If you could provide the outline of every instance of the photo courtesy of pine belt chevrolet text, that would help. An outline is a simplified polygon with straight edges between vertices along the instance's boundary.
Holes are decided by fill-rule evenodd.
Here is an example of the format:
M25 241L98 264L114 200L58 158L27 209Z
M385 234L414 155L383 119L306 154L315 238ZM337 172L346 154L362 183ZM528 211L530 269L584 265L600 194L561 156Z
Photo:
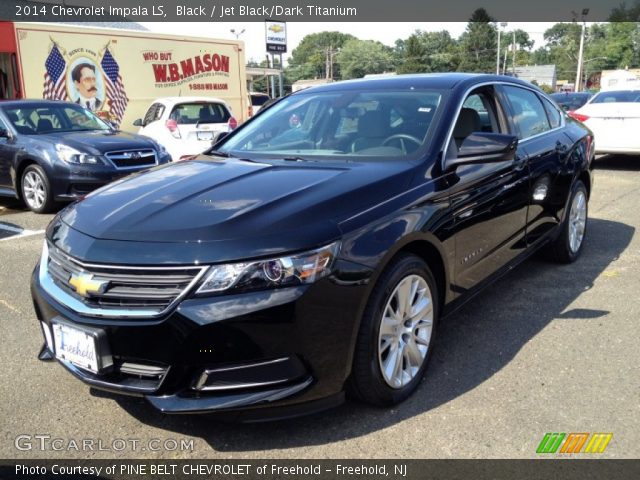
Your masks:
M333 407L348 397L379 406L397 405L415 391L426 371L441 321L475 293L537 251L554 261L568 263L580 258L587 229L588 203L593 184L594 135L531 83L503 76L462 74L405 75L338 82L297 92L272 103L236 129L220 133L214 146L192 159L160 165L115 181L61 210L47 229L40 261L32 274L31 291L44 342L39 359L58 361L68 372L92 387L146 398L150 406L166 413L219 412L240 420L289 417Z

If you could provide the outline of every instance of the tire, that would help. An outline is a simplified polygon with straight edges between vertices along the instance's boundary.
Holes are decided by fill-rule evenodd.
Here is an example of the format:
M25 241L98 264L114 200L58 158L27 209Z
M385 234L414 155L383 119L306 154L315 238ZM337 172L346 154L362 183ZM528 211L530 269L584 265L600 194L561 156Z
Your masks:
M390 406L403 401L416 390L425 372L433 347L439 310L438 293L434 277L427 265L421 258L410 254L402 254L394 259L383 272L373 290L362 319L355 349L353 366L347 389L350 395L361 401L378 406ZM403 296L403 292L410 293L404 298L412 298L412 304L421 314L414 317L411 328L406 322L409 315L403 316L397 301ZM405 321L397 322L390 313L402 316ZM412 297L411 293L414 286L418 287ZM385 312L387 319L383 324L383 319Z
M561 231L556 240L551 243L547 249L547 257L553 261L561 263L572 263L579 257L582 251L587 230L588 216L588 197L586 188L582 181L578 180L574 185L568 205L568 211L561 226Z
M38 164L32 164L25 169L22 175L20 182L22 194L22 199L29 209L36 213L46 213L54 209L55 203L53 199L49 181L47 176L43 169Z

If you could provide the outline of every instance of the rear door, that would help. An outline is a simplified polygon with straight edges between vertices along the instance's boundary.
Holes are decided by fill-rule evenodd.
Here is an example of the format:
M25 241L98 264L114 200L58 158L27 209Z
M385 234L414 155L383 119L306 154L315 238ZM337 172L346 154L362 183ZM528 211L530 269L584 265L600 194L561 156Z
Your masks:
M456 251L455 276L456 290L460 294L476 285L514 259L525 247L525 228L529 186L527 156L523 149L519 149L515 161L469 165L457 167L455 174L458 180L451 188L451 200L454 217L456 235L455 239ZM458 151L453 145L458 145L473 131L513 134L513 127L509 124L504 108L494 87L482 87L471 92L465 100L454 129L447 153L448 158Z
M518 86L504 85L500 88L504 96L519 138L519 147L527 152L530 181L527 195L529 206L527 217L527 244L535 243L558 224L559 212L563 207L571 181L572 170L566 167L572 142L563 130L564 125L562 115L553 104L532 90Z

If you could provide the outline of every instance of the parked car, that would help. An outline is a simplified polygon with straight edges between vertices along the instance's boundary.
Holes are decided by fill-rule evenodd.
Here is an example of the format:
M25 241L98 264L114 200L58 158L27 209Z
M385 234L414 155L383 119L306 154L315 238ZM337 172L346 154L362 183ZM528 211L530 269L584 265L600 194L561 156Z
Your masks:
M153 140L117 131L86 109L74 103L36 100L19 100L0 102L0 195L14 196L22 200L33 212L42 213L52 210L57 202L72 201L116 179L170 161L165 149Z
M262 108L263 106L271 101L271 97L268 94L256 92L250 92L251 105L252 109L252 115L256 115Z
M586 104L582 108L570 113L571 117L582 122L595 134L595 152L602 154L612 153L625 154L640 154L640 102L640 89L636 90L624 90L602 91L597 94Z
M584 105L592 96L592 94L588 92L560 92L549 95L563 110L568 111L572 111L576 110Z
M138 133L154 139L166 148L174 161L184 160L200 153L209 148L212 142L219 133L232 131L237 125L237 121L232 115L230 107L222 100L209 97L169 97L155 100L148 109L143 119L138 119L134 122L134 126L140 126Z
M572 262L582 254L587 224L587 206L592 184L593 137L587 128L567 117L541 90L521 80L489 75L441 74L400 76L335 83L292 94L225 137L213 149L191 161L169 165L114 184L65 209L50 225L32 281L32 294L45 339L39 358L56 359L74 376L94 387L142 395L161 412L231 412L244 418L295 415L341 403L346 389L356 398L377 405L393 405L407 398L417 387L430 359L440 321L480 289L541 248L560 262ZM534 309L541 299L526 299Z

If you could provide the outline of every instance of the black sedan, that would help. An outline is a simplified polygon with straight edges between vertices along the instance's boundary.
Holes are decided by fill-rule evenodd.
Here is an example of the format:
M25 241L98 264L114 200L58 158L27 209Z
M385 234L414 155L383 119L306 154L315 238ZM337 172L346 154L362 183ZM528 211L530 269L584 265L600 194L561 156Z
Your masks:
M592 96L592 94L588 92L560 92L549 95L563 110L568 111L574 111L580 108L586 104Z
M328 85L289 95L223 139L205 155L119 181L62 210L47 230L41 259L32 276L32 295L45 340L40 359L55 359L80 380L95 387L144 397L162 412L231 412L245 418L293 415L338 404L346 393L374 405L392 405L405 399L417 388L433 349L439 321L483 287L540 248L560 262L572 262L581 255L587 223L587 206L592 184L593 136L584 126L567 117L544 93L526 82L498 76L450 74L368 79Z
M76 104L64 102L23 100L2 102L0 106L0 195L14 196L23 200L30 209L40 214L54 209L55 202L72 201L122 176L170 161L170 157L164 148L151 139L116 131L89 111Z

